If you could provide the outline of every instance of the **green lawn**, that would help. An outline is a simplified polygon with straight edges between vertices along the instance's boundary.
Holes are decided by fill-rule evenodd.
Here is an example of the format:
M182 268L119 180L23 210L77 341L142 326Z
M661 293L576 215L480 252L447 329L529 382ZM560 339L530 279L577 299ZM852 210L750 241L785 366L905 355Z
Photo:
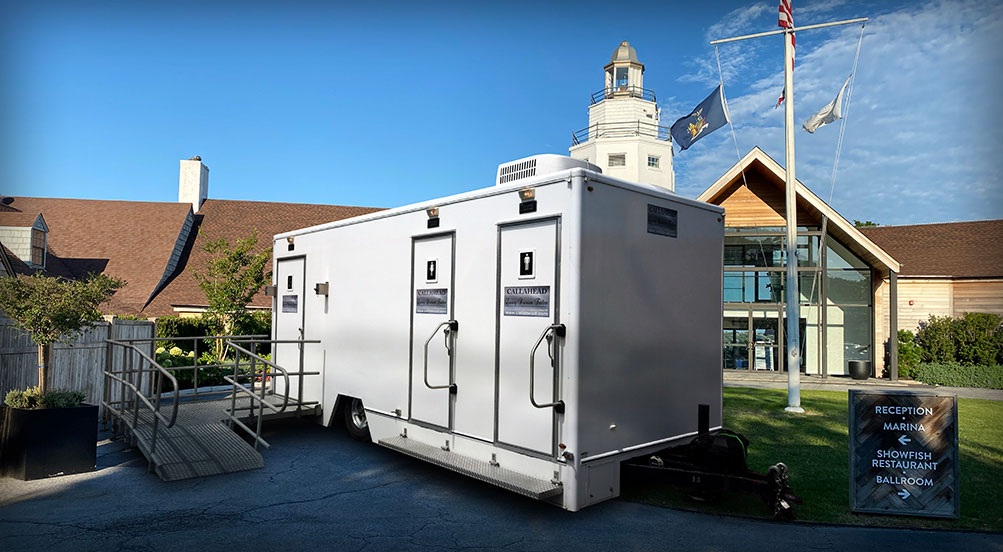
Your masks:
M785 413L786 390L724 388L724 426L745 435L751 442L748 452L748 464L752 470L763 472L775 462L785 462L790 468L791 487L804 499L804 504L795 508L796 520L862 525L1003 531L1003 495L1000 491L1003 480L1003 402L959 398L960 482L961 517L958 521L897 516L854 514L849 511L849 479L847 393L830 391L802 391L802 405L807 413L796 415ZM672 487L633 484L622 489L624 499L680 508L753 517L769 517L765 505L755 497L725 497L713 502L696 502Z

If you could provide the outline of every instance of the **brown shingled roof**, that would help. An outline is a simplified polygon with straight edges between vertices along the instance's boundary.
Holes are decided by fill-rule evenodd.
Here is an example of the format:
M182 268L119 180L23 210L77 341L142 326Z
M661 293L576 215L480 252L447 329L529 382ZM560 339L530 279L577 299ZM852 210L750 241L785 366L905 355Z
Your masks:
M996 278L1003 277L1003 220L893 226L868 227L859 229L871 240L898 260L901 264L900 276L910 277Z
M16 197L10 206L24 213L42 213L48 227L48 248L54 256L47 258L47 274L81 278L92 272L100 272L126 280L128 285L116 293L103 309L118 314L134 314L140 311L160 281L190 209L190 204L70 199ZM4 212L3 217L12 215Z
M205 297L192 275L191 270L204 270L208 255L201 249L206 240L225 238L232 244L239 239L247 237L256 229L259 248L269 247L275 234L375 212L382 209L376 208L325 205L206 199L195 218L201 232L195 240L191 240L182 261L187 263L185 270L177 274L147 307L143 313L153 316L175 315L174 305L205 306ZM250 305L269 308L272 302L261 292L255 298Z
M22 212L10 210L11 211L0 211L0 226L9 227L29 227L33 226L40 213L37 211Z

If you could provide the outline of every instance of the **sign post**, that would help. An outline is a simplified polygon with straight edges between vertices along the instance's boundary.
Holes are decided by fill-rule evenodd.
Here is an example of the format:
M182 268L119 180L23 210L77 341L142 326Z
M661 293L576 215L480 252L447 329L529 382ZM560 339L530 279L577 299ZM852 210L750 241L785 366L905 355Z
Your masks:
M849 390L850 499L852 512L959 518L957 396L930 392Z

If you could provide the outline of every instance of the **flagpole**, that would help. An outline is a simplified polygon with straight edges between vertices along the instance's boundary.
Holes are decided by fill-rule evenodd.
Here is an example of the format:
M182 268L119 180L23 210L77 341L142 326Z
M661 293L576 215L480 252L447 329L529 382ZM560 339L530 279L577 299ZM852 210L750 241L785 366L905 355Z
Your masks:
M711 41L711 45L778 34L784 34L784 86L785 116L785 210L787 243L786 248L786 284L785 289L786 311L786 338L787 346L786 355L788 375L788 405L784 410L795 413L804 413L800 399L800 334L799 327L800 317L797 266L797 254L796 181L795 173L793 91L793 45L790 41L794 32L862 22L866 22L869 18L857 18L848 20L797 27Z
M797 254L796 178L795 173L793 67L793 31L788 31L783 34L784 42L784 81L785 117L785 160L786 174L785 178L786 200L785 208L786 220L786 316L787 320L786 327L787 358L786 365L788 373L788 405L784 411L796 413L804 413L800 399L800 339L799 322L800 316L797 271L798 265Z
M746 39L763 37L786 33L788 29L781 29L770 31L716 40L710 42L711 45L715 45L742 40ZM852 19L820 24L816 24L797 27L790 29L790 32L797 32L827 27L868 21L868 17Z

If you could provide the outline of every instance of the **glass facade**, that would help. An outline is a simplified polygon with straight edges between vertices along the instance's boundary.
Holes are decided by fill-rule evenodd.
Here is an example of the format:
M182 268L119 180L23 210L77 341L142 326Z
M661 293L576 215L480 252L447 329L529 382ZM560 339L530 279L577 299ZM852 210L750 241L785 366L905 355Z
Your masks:
M872 360L873 336L872 274L868 265L830 235L824 241L819 227L803 226L798 229L797 247L800 313L799 330L801 341L802 371L814 374L846 374L848 360ZM724 369L783 370L786 350L785 321L786 240L783 227L727 227L725 236L723 292L724 300Z

